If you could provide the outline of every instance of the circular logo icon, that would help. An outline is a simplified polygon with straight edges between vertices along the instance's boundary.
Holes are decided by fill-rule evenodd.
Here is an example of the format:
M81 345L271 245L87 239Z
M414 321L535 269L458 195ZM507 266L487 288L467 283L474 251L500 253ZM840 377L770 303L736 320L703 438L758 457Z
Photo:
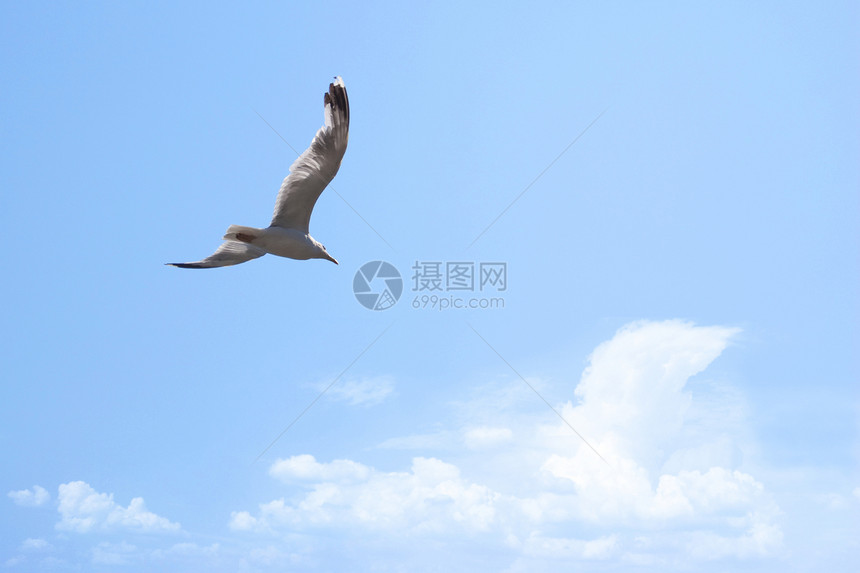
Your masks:
M377 311L391 308L399 300L403 290L403 282L399 271L390 263L383 261L373 261L365 264L356 272L353 283L353 291L358 302L368 309Z

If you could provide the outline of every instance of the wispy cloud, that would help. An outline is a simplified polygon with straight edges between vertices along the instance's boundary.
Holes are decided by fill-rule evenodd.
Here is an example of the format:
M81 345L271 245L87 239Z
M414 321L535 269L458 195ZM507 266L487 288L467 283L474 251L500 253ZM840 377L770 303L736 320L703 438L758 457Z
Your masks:
M449 450L455 448L459 442L460 437L458 433L450 430L446 430L438 432L423 434L418 434L388 438L376 446L381 449L420 450L424 451L431 450Z
M512 432L509 428L505 428L481 426L468 429L464 434L464 442L466 446L471 449L479 449L498 446L511 440L513 436Z
M335 400L344 401L352 405L369 406L375 405L380 403L393 393L395 385L394 378L387 376L366 378L346 380L330 388L327 393L327 397Z
M193 542L183 542L177 543L166 549L158 549L152 552L152 558L156 560L176 560L177 558L185 560L194 560L199 563L200 559L209 559L218 556L221 551L221 546L218 542L207 546L202 546Z
M27 538L22 542L21 547L21 551L37 552L48 551L52 549L52 545L44 539L38 538Z
M100 543L92 549L92 563L98 565L121 566L126 565L140 558L138 549L136 546L124 541L116 543L108 542Z

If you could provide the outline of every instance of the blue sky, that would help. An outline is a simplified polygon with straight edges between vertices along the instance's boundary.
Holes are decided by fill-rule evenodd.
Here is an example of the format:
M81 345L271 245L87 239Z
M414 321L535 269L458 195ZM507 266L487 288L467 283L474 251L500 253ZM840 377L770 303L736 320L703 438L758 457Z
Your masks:
M846 571L860 556L858 441L858 197L860 142L857 6L852 3L469 3L420 7L395 3L214 4L33 2L3 5L0 186L6 233L0 405L0 568L16 571L439 571L661 570ZM322 94L335 74L344 77L351 103L351 141L340 172L315 209L310 231L341 264L267 257L231 268L186 272L162 264L208 256L229 224L265 226L293 153L280 137L302 150L322 123ZM506 263L507 289L442 294L473 299L500 298L503 309L414 308L428 292L412 290L415 263ZM380 259L397 267L405 288L395 307L370 312L352 296L358 267ZM270 447L266 447L334 380L334 385Z

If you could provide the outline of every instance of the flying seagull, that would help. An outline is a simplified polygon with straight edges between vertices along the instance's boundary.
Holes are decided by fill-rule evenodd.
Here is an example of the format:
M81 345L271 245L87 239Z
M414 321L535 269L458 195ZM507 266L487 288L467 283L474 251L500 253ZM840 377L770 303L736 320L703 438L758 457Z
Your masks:
M289 258L303 260L318 258L338 263L326 250L324 246L309 235L309 222L315 202L338 171L347 146L349 122L349 107L347 94L342 78L336 76L324 98L324 125L316 134L310 145L290 167L290 172L281 185L276 201L274 213L270 226L264 229L235 225L231 225L223 237L224 243L210 256L198 262L184 263L166 263L181 268L209 268L236 265L262 256L268 253Z

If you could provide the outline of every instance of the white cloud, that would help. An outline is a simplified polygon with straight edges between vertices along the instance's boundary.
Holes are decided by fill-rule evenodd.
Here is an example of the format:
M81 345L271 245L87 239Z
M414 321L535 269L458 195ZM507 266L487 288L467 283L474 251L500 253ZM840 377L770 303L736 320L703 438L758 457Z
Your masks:
M235 511L231 513L229 524L230 529L236 531L244 531L257 529L261 528L257 519L248 512L246 511Z
M326 396L332 399L345 401L353 405L371 406L381 403L393 392L395 384L391 377L383 376L384 377L366 378L358 380L348 380L340 381L328 389Z
M235 530L268 531L330 528L395 535L491 535L519 556L515 565L529 570L523 559L618 559L628 563L660 564L662 551L671 546L693 560L767 556L779 551L782 541L778 508L760 481L739 466L747 437L742 396L721 383L690 379L701 372L724 351L739 329L724 327L699 327L680 321L630 323L595 349L571 400L555 408L607 459L603 461L564 424L515 410L522 402L516 390L504 389L497 397L481 395L496 406L488 416L486 403L478 407L483 423L473 421L463 429L440 429L451 456L460 458L458 465L436 458L414 457L408 471L382 471L352 460L317 461L312 455L300 455L274 463L268 473L291 487L292 495L261 504L257 512L233 511L229 525ZM570 527L594 532L590 539L569 535ZM472 468L467 477L460 467Z
M166 552L169 553L185 556L198 556L203 555L210 556L218 553L220 547L218 543L207 546L200 546L194 543L189 543L188 542L175 544Z
M112 566L127 565L137 558L137 547L124 541L118 543L102 542L92 549L92 563L100 565L114 565Z
M581 400L575 405L568 403L562 409L562 415L580 431L610 464L603 463L589 448L581 444L573 455L551 454L541 468L551 476L572 483L577 494L568 498L561 515L604 525L672 523L698 524L704 528L718 521L736 533L728 536L702 531L691 537L687 549L691 555L710 558L732 555L768 554L780 546L782 535L774 519L780 512L762 485L752 475L713 463L730 463L735 459L731 427L712 441L691 446L688 437L700 440L702 425L713 431L718 424L707 412L696 411L692 392L686 388L690 378L705 369L725 348L738 329L719 327L698 327L678 321L655 323L635 323L622 328L613 339L596 348L574 394ZM535 504L538 514L546 510L539 504Z
M691 392L685 388L689 378L705 369L725 348L738 329L723 327L698 327L678 321L632 323L619 330L612 339L599 345L593 352L574 394L579 400L578 405L566 404L562 413L581 433L598 442L603 442L615 452L651 466L654 460L662 456L662 446L677 436L689 413L693 401Z
M301 562L301 556L297 554L286 551L282 548L271 544L261 547L257 547L250 550L246 558L241 560L240 565L240 570L255 570L259 567L273 568L277 570L289 570L295 568L295 565Z
M365 527L385 530L407 528L422 531L441 531L454 524L464 529L483 530L493 521L495 513L494 503L499 496L488 488L463 481L456 466L431 458L414 458L409 472L381 472L353 462L338 461L320 464L311 456L298 456L285 460L280 460L271 467L270 474L280 476L317 476L321 481L309 485L310 491L293 504L282 499L260 505L259 517L255 517L247 512L233 512L229 526L234 530L268 529L281 527L360 524Z
M544 558L565 559L587 559L602 560L610 557L617 552L619 538L615 535L604 536L590 541L570 538L545 537L537 533L532 533L523 544L522 550L525 555Z
M499 428L482 426L467 430L464 435L464 441L467 448L474 449L480 449L498 446L511 440L513 436L512 430L505 428Z
M113 494L98 493L88 484L82 481L60 484L58 492L58 509L61 519L56 525L57 529L82 533L94 530L126 530L146 532L168 532L180 530L180 525L147 510L142 498L133 498L126 508L113 501Z
M443 431L438 433L418 434L389 438L380 443L377 447L382 449L423 450L440 449L451 449L457 442L457 438L458 434L452 431Z
M4 563L4 567L11 568L16 567L26 562L27 561L26 557L22 556L16 556L6 560Z
M312 455L298 455L287 459L277 461L270 468L269 472L271 476L286 482L298 480L315 480L336 481L365 479L370 474L370 469L362 464L347 460L338 460L325 464L318 463Z
M50 495L47 490L40 486L35 485L32 490L28 489L8 492L7 496L12 499L14 503L20 506L36 507L47 504L50 500Z
M835 511L842 510L848 507L848 500L842 494L831 492L829 493L816 494L813 497L821 507L825 507Z
M47 551L52 549L52 545L44 539L38 538L27 538L22 542L21 547L21 551L36 552Z
M219 555L221 549L220 544L214 543L208 546L202 546L192 542L181 542L173 545L167 549L158 549L152 552L153 559L174 559L178 558L186 560L191 560L210 559Z
M580 455L570 458L554 455L544 464L543 469L554 477L573 482L578 495L569 497L569 506L561 504L556 499L553 510L557 517L544 517L544 507L536 502L532 510L537 519L567 519L574 517L605 525L627 523L634 520L642 523L729 513L743 515L746 510L766 510L775 516L776 510L763 488L752 476L739 471L716 467L704 473L697 470L661 475L654 484L647 471L630 460L611 458L613 466L600 466L589 461L586 452L581 450Z
M691 554L697 558L710 560L728 557L742 558L767 556L782 545L783 537L781 529L767 520L760 520L753 516L754 521L746 533L739 537L724 536L710 531L698 531L685 535L689 539L688 547Z

